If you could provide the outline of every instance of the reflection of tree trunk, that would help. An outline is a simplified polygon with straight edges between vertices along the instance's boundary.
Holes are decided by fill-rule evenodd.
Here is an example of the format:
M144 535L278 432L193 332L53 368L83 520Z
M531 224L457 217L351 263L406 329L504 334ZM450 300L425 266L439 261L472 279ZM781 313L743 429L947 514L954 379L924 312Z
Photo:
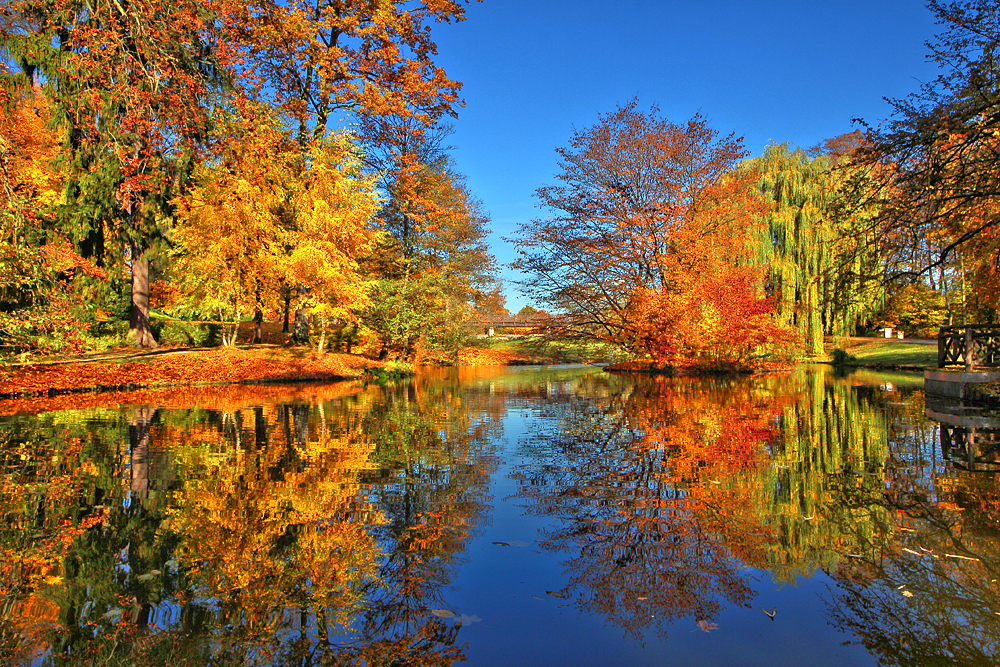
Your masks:
M292 406L295 437L295 443L304 450L307 446L309 438L309 426L310 406L307 404L303 405L297 404Z
M149 315L149 264L143 246L137 241L132 241L130 245L132 286L131 293L130 324L128 339L131 345L138 347L157 347L158 345L151 331Z
M300 302L300 306L296 309L291 341L293 345L308 345L309 341L309 333L310 319L308 307L304 302ZM309 290L303 284L296 287L297 299L302 299L307 295Z
M149 463L150 425L156 408L152 406L135 406L132 412L132 420L129 428L130 446L130 488L133 498L145 499L148 495L149 489Z
M259 453L267 448L267 428L262 407L254 407L254 414L255 448Z

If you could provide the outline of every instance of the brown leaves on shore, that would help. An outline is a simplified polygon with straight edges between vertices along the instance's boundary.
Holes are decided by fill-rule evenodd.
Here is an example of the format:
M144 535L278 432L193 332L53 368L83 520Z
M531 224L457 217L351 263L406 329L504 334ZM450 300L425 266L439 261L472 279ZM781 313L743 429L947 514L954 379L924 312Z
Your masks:
M159 387L260 382L292 382L326 380L331 381L360 378L366 367L381 366L380 362L352 355L340 354L317 355L307 350L269 349L234 349L230 348L176 353L101 362L10 367L0 372L0 395L10 396L9 400L0 401L0 413L35 412L43 405L52 404L52 409L98 404L81 394L61 395L74 390L104 390L116 395L115 403L128 402L122 394Z

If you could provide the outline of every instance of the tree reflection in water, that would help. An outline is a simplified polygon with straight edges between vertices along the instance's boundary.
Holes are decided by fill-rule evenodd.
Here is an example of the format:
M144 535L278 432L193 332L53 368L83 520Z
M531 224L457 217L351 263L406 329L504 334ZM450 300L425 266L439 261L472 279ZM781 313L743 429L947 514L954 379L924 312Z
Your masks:
M888 384L811 372L736 379L627 378L576 370L520 371L465 369L388 387L316 387L284 400L214 397L195 409L174 409L173 402L0 420L0 653L16 664L65 665L449 665L465 657L461 626L444 597L471 542L493 508L488 489L503 421L531 414L513 474L527 510L550 521L542 544L564 562L568 578L561 595L637 638L666 633L674 620L709 630L726 607L749 606L768 575L780 586L822 572L829 576L828 619L887 665L1000 664L999 543L1000 493L993 475L958 470L941 459L936 428L924 417L922 395L888 391Z
M450 410L441 397L412 385L406 388L339 389L312 404L216 405L210 410L167 411L148 406L76 415L56 412L39 418L28 432L17 419L4 423L2 459L3 566L0 570L0 652L23 662L44 655L43 664L296 664L451 664L462 656L455 640L460 626L430 614L480 514L489 508L485 487L494 463L488 436L500 426L486 410ZM434 481L417 484L415 475Z
M775 377L733 379L595 378L589 391L564 395L539 409L541 430L522 445L531 462L514 473L531 512L557 518L543 545L568 554L569 587L580 609L601 615L638 638L649 627L664 635L670 622L688 617L703 627L727 605L748 605L753 596L749 567L768 570L777 581L794 581L798 575L833 566L863 538L869 545L886 531L887 513L838 505L835 499L873 487L885 461L885 423L865 400L844 383L828 383L822 374L798 374Z
M831 618L842 630L851 634L884 664L905 666L948 665L990 666L1000 664L1000 492L995 474L968 472L942 460L938 425L924 418L919 393L911 406L898 409L889 441L890 456L894 465L883 491L872 503L893 515L896 529L881 551L870 550L863 558L844 563L835 573L838 585L827 601Z

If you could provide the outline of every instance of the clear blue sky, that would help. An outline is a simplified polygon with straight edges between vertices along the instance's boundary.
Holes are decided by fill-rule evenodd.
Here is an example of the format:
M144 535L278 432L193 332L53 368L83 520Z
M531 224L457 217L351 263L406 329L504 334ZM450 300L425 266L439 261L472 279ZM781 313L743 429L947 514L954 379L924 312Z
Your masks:
M554 181L557 147L565 145L574 129L587 128L598 116L637 96L641 109L656 103L667 118L680 123L700 111L721 134L736 132L752 155L760 155L770 141L808 148L852 129L851 118L861 117L874 124L891 113L883 97L905 97L938 73L926 60L926 42L937 32L932 15L918 0L702 0L680 1L624 0L487 0L468 5L466 22L435 26L433 33L439 48L438 62L452 78L463 82L466 107L460 111L451 140L459 167L493 218L492 249L501 264L512 262L516 251L500 237L513 235L519 224L542 215L533 197L534 189ZM504 268L509 309L514 312L527 302L516 292L517 273Z

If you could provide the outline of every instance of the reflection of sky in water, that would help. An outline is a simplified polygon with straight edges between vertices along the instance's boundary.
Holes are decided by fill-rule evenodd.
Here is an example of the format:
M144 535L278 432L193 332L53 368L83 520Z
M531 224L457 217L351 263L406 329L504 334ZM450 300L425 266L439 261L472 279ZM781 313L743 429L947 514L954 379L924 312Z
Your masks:
M51 479L74 478L78 500L49 508L49 530L75 501L84 517L93 505L112 507L105 538L119 547L109 574L80 568L100 586L88 588L67 570L37 591L62 605L58 621L65 623L67 598L107 629L129 614L160 632L184 628L216 651L226 635L241 641L282 637L276 653L252 652L260 661L292 659L292 645L303 636L312 657L337 651L316 646L323 621L316 600L339 600L324 581L362 534L322 546L337 527L377 518L366 532L381 551L359 578L353 630L328 635L357 657L381 640L407 638L399 653L455 649L473 664L607 664L874 665L880 655L891 663L896 638L913 664L975 643L983 653L966 657L975 665L997 647L997 602L992 535L1000 522L994 476L958 471L941 456L938 426L924 417L922 394L907 375L835 377L812 373L731 380L614 377L592 368L443 369L396 388L370 387L294 403L203 405L199 411L130 408L0 419L4 441L73 462L73 469L46 468ZM231 533L180 534L186 524L211 530L220 517L254 526L267 538L235 564L200 562L189 554L214 554L207 544L245 546ZM18 543L13 530L39 521L8 490L18 474L9 450L4 471L5 541ZM916 636L866 613L870 606L885 618L932 619ZM270 585L296 587L269 591L252 623L239 606ZM270 559L263 578L240 586L241 568L256 569L253 559ZM978 614L991 616L973 633L966 631ZM128 597L148 599L141 616ZM82 441L68 458L60 448ZM275 525L280 513L298 520Z

